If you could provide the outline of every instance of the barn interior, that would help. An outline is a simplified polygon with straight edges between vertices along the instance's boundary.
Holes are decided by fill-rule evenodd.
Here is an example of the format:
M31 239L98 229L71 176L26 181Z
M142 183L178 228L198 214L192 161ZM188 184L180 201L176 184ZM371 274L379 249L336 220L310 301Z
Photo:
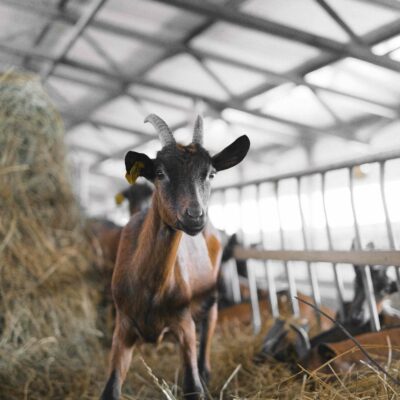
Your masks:
M396 344L400 314L400 250L400 0L101 0L0 0L0 211L0 399L98 399L106 378L114 315L109 287L116 255L107 247L130 218L129 197L121 195L129 189L123 157L131 149L154 158L162 146L153 125L143 122L152 112L167 122L177 142L189 145L197 115L204 120L204 147L214 155L245 133L252 143L245 159L236 167L216 174L208 211L209 220L220 232L225 254L221 268L220 318L211 353L215 372L204 398L226 399L397 398L400 394L400 342ZM165 342L155 349L145 346L136 354L122 394L123 399L180 399L182 374L176 346ZM303 356L297 345L312 349L312 337L336 325L329 317L344 324L357 342L342 348L329 345L330 356L316 365L298 363ZM132 187L147 187L146 207L149 203L153 185L141 176ZM359 294L364 296L357 315L357 334L351 331ZM290 357L282 357L282 346L289 341ZM304 303L303 299L328 313L328 317ZM356 349L358 342L368 351L370 359ZM278 351L271 339L282 336ZM351 360L340 361L348 353L355 354ZM301 368L293 372L293 363Z

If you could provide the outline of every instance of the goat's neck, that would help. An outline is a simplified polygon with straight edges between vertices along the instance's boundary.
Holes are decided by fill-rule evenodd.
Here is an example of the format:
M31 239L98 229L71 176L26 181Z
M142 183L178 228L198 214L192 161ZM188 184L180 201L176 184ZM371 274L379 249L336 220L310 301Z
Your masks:
M144 221L139 238L135 262L137 263L140 269L140 274L146 285L153 284L162 292L167 289L168 285L172 283L174 278L174 269L180 242L183 232L174 230L163 221L161 215L159 201L156 195L154 195L151 206Z

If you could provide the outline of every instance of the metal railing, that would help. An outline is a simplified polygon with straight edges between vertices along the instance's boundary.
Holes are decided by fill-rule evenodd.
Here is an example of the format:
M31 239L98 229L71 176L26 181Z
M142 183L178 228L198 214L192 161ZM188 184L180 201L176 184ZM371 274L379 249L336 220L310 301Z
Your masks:
M267 250L268 246L260 224L258 237L263 249L257 248L236 247L234 256L239 259L250 260L260 260L264 263L271 314L275 318L279 316L278 300L275 282L269 261L274 260L279 260L283 262L293 315L298 316L300 312L299 302L296 298L297 293L295 277L289 261L302 261L306 263L309 283L314 303L319 307L321 303L321 297L314 262L327 262L332 265L339 315L344 316L344 290L342 273L338 267L339 262L357 265L362 271L361 275L370 314L371 328L376 331L380 330L380 325L371 276L370 265L395 266L398 287L400 288L400 251L396 251L396 246L392 223L389 213L385 187L386 163L391 160L400 159L400 150L357 158L351 161L346 161L292 173L288 173L262 179L258 179L235 185L220 186L214 190L226 202L228 190L235 189L239 191L239 203L241 207L243 198L242 194L245 189L251 187L256 187L256 199L259 215L261 211L260 201L261 197L260 189L262 185L269 184L272 188L272 194L277 205L277 219L279 223L278 235L280 240L280 250ZM379 171L378 183L382 207L389 251L377 250L362 251L360 227L357 212L354 191L354 169L364 164L377 164ZM335 250L331 227L328 216L326 196L327 192L326 175L331 171L348 170L348 188L350 192L350 202L353 219L354 249L346 251ZM322 204L328 250L312 250L307 237L306 217L301 199L301 184L304 177L320 176L320 185L319 190L322 196ZM296 193L300 216L303 250L289 250L286 246L281 212L279 204L279 191L282 181L287 179L295 179L297 187ZM261 319L256 277L248 267L248 283L253 314L254 331L258 331L261 326ZM237 283L237 277L233 281Z

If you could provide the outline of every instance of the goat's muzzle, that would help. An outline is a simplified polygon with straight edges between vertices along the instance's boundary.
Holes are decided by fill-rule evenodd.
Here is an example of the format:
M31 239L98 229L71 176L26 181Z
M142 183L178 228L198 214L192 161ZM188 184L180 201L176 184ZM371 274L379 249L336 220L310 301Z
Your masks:
M189 208L185 210L183 215L178 216L178 224L177 228L192 236L196 235L201 232L204 228L206 221L205 211L201 208Z

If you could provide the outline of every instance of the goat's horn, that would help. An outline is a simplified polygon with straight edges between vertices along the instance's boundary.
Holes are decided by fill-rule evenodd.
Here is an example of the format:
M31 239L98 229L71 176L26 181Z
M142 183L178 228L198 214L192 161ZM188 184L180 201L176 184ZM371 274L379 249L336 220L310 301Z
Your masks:
M199 115L196 119L194 127L193 137L192 142L195 143L202 145L203 141L203 120L201 116Z
M175 144L176 143L174 138L170 129L164 120L154 114L150 114L145 118L144 122L150 122L155 128L159 136L161 143L163 147L171 144Z

